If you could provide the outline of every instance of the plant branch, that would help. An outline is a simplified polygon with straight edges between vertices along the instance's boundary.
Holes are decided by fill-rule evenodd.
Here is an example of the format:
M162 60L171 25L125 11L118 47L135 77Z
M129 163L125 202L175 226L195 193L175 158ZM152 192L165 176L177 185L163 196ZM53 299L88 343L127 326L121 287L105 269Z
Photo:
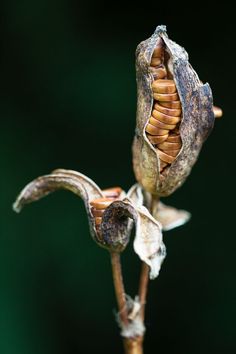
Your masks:
M134 338L125 338L124 341L125 354L143 354L143 337L138 337Z
M120 318L121 322L125 325L128 325L129 322L126 304L125 292L122 274L120 258L120 254L116 252L110 252L111 257L112 271L114 287L117 301Z
M140 313L142 321L144 321L145 315L145 307L147 294L149 279L149 271L150 271L149 267L146 263L142 262L142 266L141 270L139 286L139 299L141 307L141 309Z

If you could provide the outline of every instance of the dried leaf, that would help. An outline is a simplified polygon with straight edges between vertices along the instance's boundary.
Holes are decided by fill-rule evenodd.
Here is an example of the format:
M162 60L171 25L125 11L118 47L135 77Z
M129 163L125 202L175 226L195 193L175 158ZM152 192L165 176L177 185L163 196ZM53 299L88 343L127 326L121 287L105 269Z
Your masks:
M183 225L189 221L191 217L190 213L184 210L180 210L170 206L166 205L161 202L158 202L154 207L153 214L154 218L160 222L164 231L168 231Z
M145 207L141 207L137 209L138 215L136 222L136 234L134 242L134 248L135 252L139 255L140 259L150 266L150 278L152 279L156 278L159 274L160 269L163 261L166 255L166 249L162 239L161 225L154 219Z
M129 190L127 193L126 198L130 200L132 203L138 207L143 205L144 200L141 186L138 184L134 184Z

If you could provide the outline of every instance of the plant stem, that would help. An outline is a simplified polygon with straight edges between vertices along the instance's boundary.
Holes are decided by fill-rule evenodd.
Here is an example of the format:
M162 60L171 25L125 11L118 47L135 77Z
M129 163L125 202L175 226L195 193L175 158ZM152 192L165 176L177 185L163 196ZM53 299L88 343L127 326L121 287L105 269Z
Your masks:
M127 306L126 305L125 291L122 274L120 258L120 254L116 252L110 252L111 259L113 279L115 291L119 312L120 320L123 326L127 326L129 323ZM142 321L144 321L145 315L145 307L148 287L150 267L143 262L140 276L139 289L139 299L141 306L141 310L140 314ZM143 342L144 336L125 338L123 340L125 350L125 354L143 354ZM153 214L155 203L158 202L158 197L152 196L152 200L151 204L150 209L151 214Z
M120 258L120 254L116 252L110 252L111 258L112 270L114 286L117 301L120 318L121 322L125 325L128 325L129 322L126 304L125 292L122 274Z
M145 314L145 307L147 294L149 278L149 267L146 263L142 262L142 266L141 270L139 288L139 299L141 307L140 316L141 314L141 318L144 322Z
M124 340L125 354L143 354L143 345L142 347L143 341L143 337L136 337L134 338L125 338Z
M125 292L122 275L121 265L120 258L120 254L115 252L111 252L111 259L113 279L116 297L120 316L120 320L124 326L129 324L128 314L126 304ZM125 338L123 339L125 354L143 354L142 345L143 337L136 337L134 338Z

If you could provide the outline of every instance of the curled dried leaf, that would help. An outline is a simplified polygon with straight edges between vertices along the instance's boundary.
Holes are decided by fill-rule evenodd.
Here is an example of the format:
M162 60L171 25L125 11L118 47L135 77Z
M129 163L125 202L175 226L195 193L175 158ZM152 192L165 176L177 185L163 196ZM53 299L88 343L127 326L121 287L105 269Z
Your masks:
M143 206L144 202L144 198L141 186L138 184L134 184L129 190L127 193L126 198L130 200L135 206L140 207L138 206Z
M168 231L183 225L189 221L191 217L191 215L188 211L176 209L176 208L166 205L162 202L158 202L154 207L153 212L153 217L160 222L161 226L162 224L163 231Z
M155 32L151 37L139 44L137 48L136 55L137 88L138 92L136 133L133 144L133 165L136 178L143 188L154 195L163 196L168 196L181 186L190 172L197 159L202 146L213 127L214 122L213 103L212 93L209 85L202 83L188 61L188 55L185 49L169 39L167 35L165 26L158 26Z
M166 256L166 248L163 242L162 238L161 225L158 221L154 219L145 207L141 207L137 209L138 214L138 218L136 220L136 234L134 242L134 248L135 252L139 255L140 259L150 266L150 278L152 279L156 278L159 274L160 269L163 261Z
M159 197L151 195L151 194L143 189L139 184L134 184L136 185L132 186L127 194L127 198L130 199L133 204L137 207L144 206L152 212L152 216L162 225L162 231L168 231L177 227L183 225L188 222L192 215L187 211L178 209L167 205L161 202Z

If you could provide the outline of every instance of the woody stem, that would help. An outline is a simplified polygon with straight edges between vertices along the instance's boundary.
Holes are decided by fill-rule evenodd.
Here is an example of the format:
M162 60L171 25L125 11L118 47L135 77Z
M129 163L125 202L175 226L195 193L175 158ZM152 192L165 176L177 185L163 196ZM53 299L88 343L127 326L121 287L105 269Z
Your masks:
M125 291L122 274L120 258L120 254L116 252L110 252L111 258L112 271L114 287L118 306L119 312L119 317L122 325L127 326L129 323L127 306L126 305ZM147 294L149 278L149 267L143 262L140 276L139 287L139 300L142 307L141 310L141 318L144 322L145 312L145 306ZM125 354L143 354L143 336L138 336L136 337L123 338ZM153 214L154 208L155 203L158 202L158 197L152 196L152 201L149 209L152 215Z
M120 258L120 254L116 252L110 252L111 258L112 271L114 287L118 306L120 321L121 321L123 325L128 325L128 316L126 304L125 292L122 274Z
M139 286L139 299L141 306L141 313L140 313L142 321L144 321L145 315L145 308L147 293L148 289L149 277L149 267L146 263L142 262L142 266L141 270Z
M118 306L119 312L119 317L121 322L123 326L127 326L129 323L128 314L126 304L125 292L122 275L121 265L120 258L120 254L115 252L110 252L111 258L113 279L114 287ZM142 337L138 337L136 338L125 338L123 339L125 354L143 354L142 347Z

